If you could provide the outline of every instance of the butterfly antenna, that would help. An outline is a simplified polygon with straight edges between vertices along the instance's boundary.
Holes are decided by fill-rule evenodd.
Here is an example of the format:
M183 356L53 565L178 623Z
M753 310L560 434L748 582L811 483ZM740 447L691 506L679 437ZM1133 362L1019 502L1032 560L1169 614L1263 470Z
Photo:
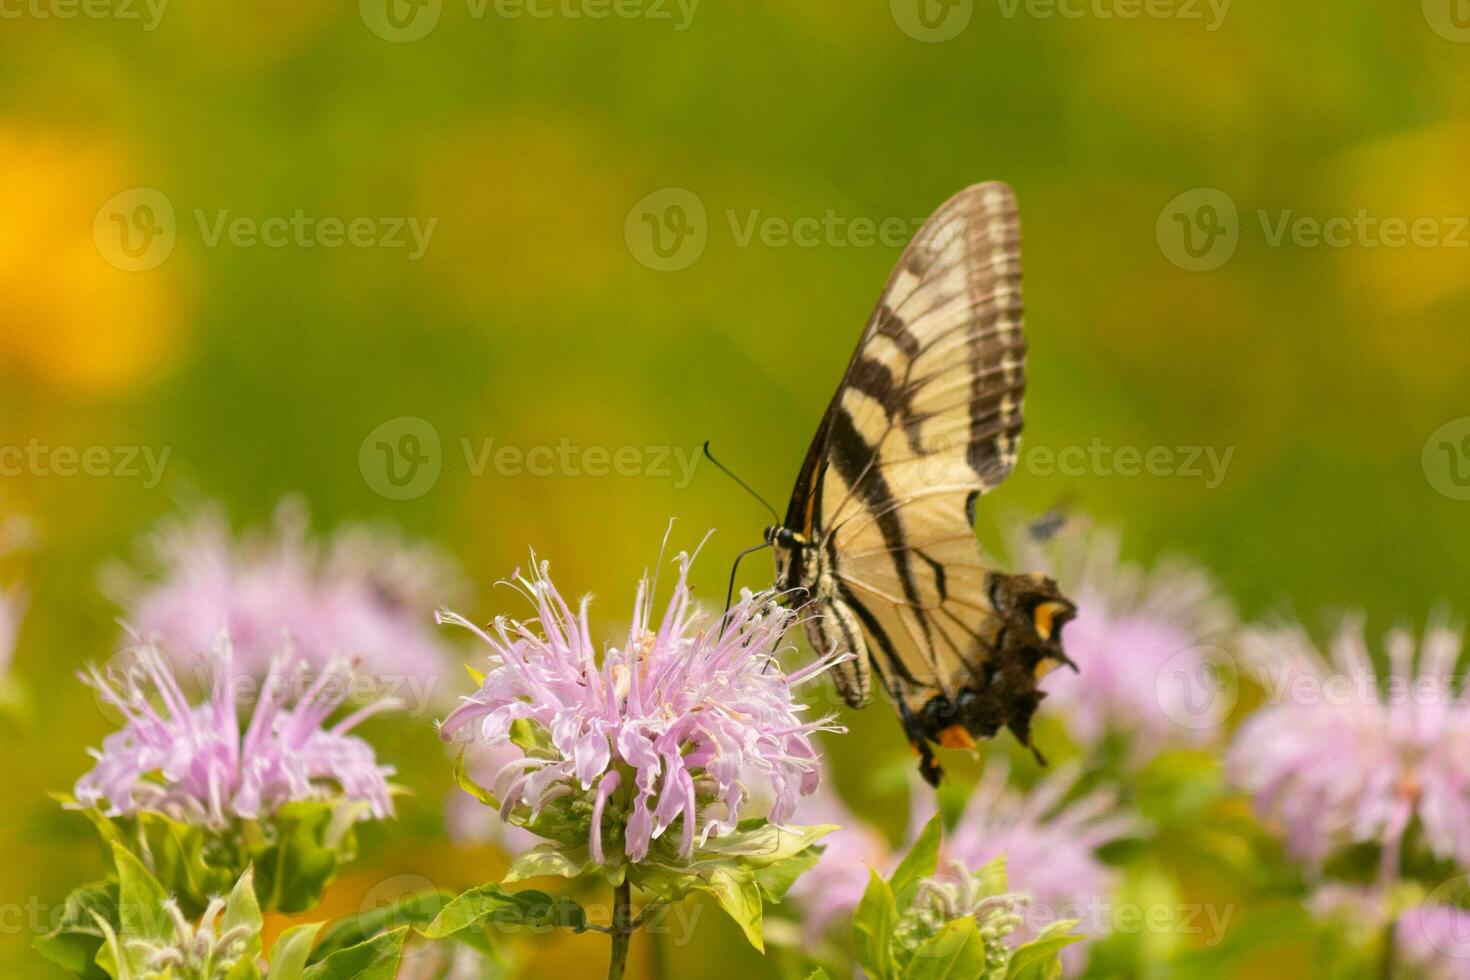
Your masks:
M770 546L770 541L744 549L737 555L733 564L727 591L727 598L723 616L728 613L732 600L738 566L745 556Z
M779 524L781 519L773 507L756 491L748 484L716 459L710 451L710 441L706 440L703 446L703 453L714 465L750 494L766 508L775 522Z

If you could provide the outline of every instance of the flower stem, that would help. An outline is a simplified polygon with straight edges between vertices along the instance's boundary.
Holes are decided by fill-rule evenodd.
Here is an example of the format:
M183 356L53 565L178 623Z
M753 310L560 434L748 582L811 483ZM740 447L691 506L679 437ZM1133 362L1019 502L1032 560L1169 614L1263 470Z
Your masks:
M631 937L634 928L631 912L631 886L626 878L615 887L613 912L610 932L612 945L607 980L622 980L626 969Z

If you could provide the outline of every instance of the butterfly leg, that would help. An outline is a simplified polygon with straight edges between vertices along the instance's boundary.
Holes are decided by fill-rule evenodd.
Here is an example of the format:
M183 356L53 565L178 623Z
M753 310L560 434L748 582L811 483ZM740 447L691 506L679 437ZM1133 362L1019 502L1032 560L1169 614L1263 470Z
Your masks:
M918 721L901 696L895 696L895 702L899 709L902 724L906 735L919 759L919 770L926 783L932 787L938 787L943 775L943 769L938 764L927 737Z
M833 667L833 674L839 692L848 706L858 708L864 707L871 698L871 677L867 645L858 623L850 608L838 600L830 599L820 603L818 615L806 621L808 636L813 646L821 653L850 652L853 657Z

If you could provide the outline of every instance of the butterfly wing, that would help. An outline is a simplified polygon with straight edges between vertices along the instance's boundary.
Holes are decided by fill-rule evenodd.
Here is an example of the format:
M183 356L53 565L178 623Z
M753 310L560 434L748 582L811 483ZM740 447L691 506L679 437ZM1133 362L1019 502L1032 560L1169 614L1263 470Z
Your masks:
M996 589L1001 580L983 565L973 529L974 501L1008 476L1016 461L1025 377L1018 217L1013 193L1002 183L975 184L951 198L921 227L900 258L874 310L801 471L786 524L810 540L820 613L844 627L856 622L869 653L916 743L965 744L970 735L991 736L1002 725L1027 721L1037 700L1035 664L1007 664L1003 656L1014 645Z

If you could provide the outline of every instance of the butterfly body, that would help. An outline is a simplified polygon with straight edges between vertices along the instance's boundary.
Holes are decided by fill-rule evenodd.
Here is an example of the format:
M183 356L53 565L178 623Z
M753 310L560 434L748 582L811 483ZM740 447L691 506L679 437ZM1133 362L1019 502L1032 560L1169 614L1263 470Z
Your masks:
M818 651L849 650L856 656L837 667L836 682L846 702L859 707L870 699L874 671L893 702L931 784L941 776L930 746L969 747L1007 727L1028 745L1031 716L1043 696L1035 683L1049 668L1070 663L1061 647L1061 628L1076 610L1048 578L1007 574L985 567L973 529L975 501L1005 478L1014 464L1021 425L1025 343L1021 328L1019 233L1013 196L1006 185L991 183L969 187L947 202L923 225L898 261L806 456L783 523L765 531L776 557L777 583L792 603L808 608L807 636Z

